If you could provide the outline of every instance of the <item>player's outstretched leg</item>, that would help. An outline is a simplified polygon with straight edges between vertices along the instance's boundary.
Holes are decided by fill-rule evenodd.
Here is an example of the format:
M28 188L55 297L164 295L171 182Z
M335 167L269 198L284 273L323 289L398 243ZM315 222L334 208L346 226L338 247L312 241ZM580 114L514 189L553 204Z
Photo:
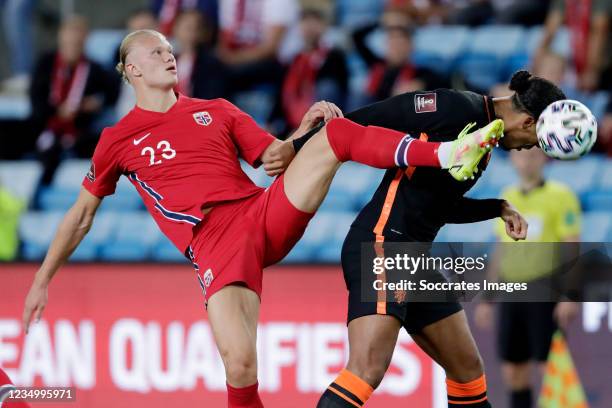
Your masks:
M321 397L317 408L350 408L363 406L375 388L380 384L389 365L401 326L396 318L386 315L371 315L358 318L349 323L349 339L350 355L347 367L329 387ZM486 383L482 364L477 348L469 330L464 312L460 311L433 324L426 326L421 332L412 334L413 339L427 354L445 369L447 380L448 408L490 408L486 393ZM369 392L365 392L369 385Z
M349 359L347 366L329 386L319 400L317 408L349 408L362 407L382 380L389 366L397 340L401 325L398 319L389 315L369 315L357 318L351 321L348 326L349 334Z
M285 176L284 183L287 196L295 207L306 212L314 212L321 203L327 192L332 179L340 164L349 160L379 168L388 168L414 166L422 166L448 168L453 177L462 180L474 174L481 159L503 135L503 121L497 120L483 128L468 134L466 129L454 142L434 143L417 140L408 135L389 129L373 126L364 127L346 119L333 119L304 145L288 167Z
M389 129L373 126L364 127L345 119L334 119L326 127L327 137L337 159L342 162L351 160L379 168L417 166L437 167L449 169L452 176L459 180L463 180L472 176L477 170L477 166L485 153L492 149L503 135L503 121L498 119L484 127L469 133L476 123L468 124L454 141L438 143L418 140L409 135Z
M260 300L256 293L245 287L232 285L225 287L212 295L208 302L208 315L214 337L225 367L228 395L228 408L264 408L258 393L256 344L257 324L259 313Z
M464 311L460 311L423 328L421 332L411 334L412 338L428 355L445 369L447 380L448 408L490 408L491 406L487 398L487 388L483 365L476 345L470 331Z

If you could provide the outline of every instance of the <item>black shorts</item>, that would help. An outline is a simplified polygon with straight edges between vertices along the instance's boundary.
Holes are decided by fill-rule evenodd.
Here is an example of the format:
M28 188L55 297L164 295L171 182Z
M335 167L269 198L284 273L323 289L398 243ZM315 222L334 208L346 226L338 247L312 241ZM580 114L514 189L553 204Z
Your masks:
M503 361L518 363L533 361L543 362L547 359L552 337L557 328L553 314L556 303L545 303L508 302L499 304L498 335L498 349L500 357Z
M347 323L359 317L378 314L394 316L399 320L408 333L418 333L425 327L464 309L458 301L443 302L412 301L406 292L398 293L389 293L379 298L381 301L372 300L380 296L362 272L362 262L368 262L362 256L362 243L371 243L376 239L372 232L356 227L351 227L342 249L342 264L345 282L349 293L348 316ZM445 279L440 274L439 279ZM371 255L366 255L367 259Z

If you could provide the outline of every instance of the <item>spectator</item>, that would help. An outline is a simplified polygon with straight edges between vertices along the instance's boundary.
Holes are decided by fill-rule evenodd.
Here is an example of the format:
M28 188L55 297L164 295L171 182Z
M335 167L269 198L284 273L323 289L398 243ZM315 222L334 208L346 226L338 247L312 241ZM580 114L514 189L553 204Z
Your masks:
M58 49L42 56L35 67L30 93L34 123L42 130L36 142L36 146L44 166L42 184L48 184L63 155L69 152L81 157L90 157L96 144L98 136L92 126L97 114L106 106L111 106L116 100L116 87L109 74L98 64L88 60L84 54L84 47L88 32L88 24L83 17L73 16L62 23L58 35Z
M385 5L388 1L374 0L333 0L331 1L335 8L334 13L336 17L335 23L344 29L351 30L361 26L377 22L384 9Z
M495 22L499 24L517 24L527 26L539 25L544 22L550 4L550 0L540 0L536 1L530 0L492 0L495 14Z
M33 39L32 31L33 27L32 20L32 12L37 0L0 0L0 4L4 3L3 20L4 32L10 52L7 53L11 61L11 77L3 83L3 87L6 91L20 93L26 93L30 79L29 76L32 67Z
M154 13L147 9L135 9L129 16L126 22L126 28L128 32L131 32L144 29L158 29L158 21ZM117 47L117 52L115 56L117 62L119 62L119 47Z
M427 68L414 66L410 60L412 49L412 35L413 29L411 20L404 8L392 6L383 13L381 25L386 35L386 46L384 58L380 58L369 47L366 40L368 35L375 29L375 25L366 26L356 31L353 36L356 49L370 70L364 93L368 102L381 100L401 93L427 89L432 89L446 86L447 82L437 74Z
M172 34L175 22L182 11L191 10L199 10L206 22L206 28L210 30L203 33L205 42L211 46L215 43L216 33L218 25L218 0L152 0L152 10L159 22L159 31L168 37Z
M583 91L592 91L596 89L610 89L612 82L612 59L611 55L612 45L611 32L609 28L610 18L612 11L612 2L608 0L576 1L569 0L555 0L547 17L543 36L536 55L535 66L539 64L543 56L549 51L556 33L566 19L570 34L574 69L577 76L577 87Z
M225 0L220 3L220 18L221 36L218 51L218 55L222 62L227 65L231 78L232 91L237 92L250 89L257 84L265 83L274 84L278 89L282 77L283 71L278 59L278 53L287 29L297 21L298 5L296 0Z
M11 261L15 259L17 255L19 246L18 228L20 215L25 206L23 201L14 196L7 190L3 188L0 180L0 261Z
M516 24L528 26L540 24L544 21L551 0L465 0L461 1L447 0L445 2L449 8L448 17L448 23L453 24L476 26L493 22L500 24Z
M328 28L330 18L329 11L321 7L304 7L301 13L300 29L304 45L303 49L294 59L289 66L284 82L282 92L282 105L289 129L293 129L298 127L304 114L313 103L318 100L326 100L334 103L343 109L348 87L348 72L344 52L337 48L330 48L322 43L322 39Z
M159 30L158 21L154 13L150 10L146 8L140 8L134 10L129 14L125 23L125 28L128 33L135 31L140 30L146 29ZM120 45L118 45L114 54L114 63L115 67L119 61Z
M567 62L565 57L555 53L549 52L541 56L540 62L533 72L534 75L550 81L561 88L567 93L574 93L574 91L568 82L567 75ZM513 91L509 90L507 83L495 85L490 91L490 95L494 97L512 96Z
M492 1L488 0L454 0L452 1L447 1L450 7L448 11L448 23L455 25L460 25L477 26L488 23L494 16L494 10Z
M184 11L177 17L174 28L174 37L177 47L176 56L178 75L178 81L177 90L186 95L206 99L226 97L226 89L227 81L222 63L212 54L204 43L205 21L200 12L196 10Z
M606 110L606 112L601 122L601 128L599 132L598 139L596 143L595 149L602 152L606 154L610 157L612 157L612 96L610 96Z
M574 242L579 240L581 224L581 215L579 202L575 194L563 184L545 180L543 172L547 159L542 150L534 149L511 152L511 160L519 175L519 185L505 190L501 196L513 205L530 222L527 243L510 244L502 223L497 224L496 231L499 241L509 243L499 244L493 256L487 280L491 281L500 278L506 282L526 282L532 290L537 287L550 287L550 276L556 266L564 263L562 256L550 243L557 242ZM565 329L577 311L577 304L571 302L545 303L531 298L532 302L505 302L499 304L497 335L498 351L503 362L502 371L504 382L509 390L510 408L528 408L532 406L532 365L538 365L537 373L542 373L548 354L552 337L558 326ZM475 314L476 325L487 330L492 324L493 308L491 303L483 302L477 306ZM544 242L549 244L538 246L529 242ZM563 253L569 252L567 247L563 247Z
M115 105L115 115L118 119L124 116L134 107L136 101L133 87L123 81L120 75L116 75L115 78L119 88L119 94L117 102ZM144 29L149 29L158 30L158 23L154 14L148 9L137 9L131 13L126 22L126 28L128 32L131 32ZM114 55L115 56L114 65L116 65L119 61L119 45Z

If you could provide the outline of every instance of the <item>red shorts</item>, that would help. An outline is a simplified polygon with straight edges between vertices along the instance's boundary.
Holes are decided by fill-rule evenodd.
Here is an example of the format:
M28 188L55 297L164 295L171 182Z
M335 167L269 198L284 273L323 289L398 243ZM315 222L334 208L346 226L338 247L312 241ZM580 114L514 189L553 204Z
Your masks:
M247 198L219 205L213 208L195 228L194 237L187 251L197 272L199 282L203 290L206 301L217 291L230 284L240 284L252 289L261 297L263 268L278 262L286 256L302 236L308 223L314 214L304 212L294 207L289 201L285 193L283 184L284 176L279 176L269 188Z

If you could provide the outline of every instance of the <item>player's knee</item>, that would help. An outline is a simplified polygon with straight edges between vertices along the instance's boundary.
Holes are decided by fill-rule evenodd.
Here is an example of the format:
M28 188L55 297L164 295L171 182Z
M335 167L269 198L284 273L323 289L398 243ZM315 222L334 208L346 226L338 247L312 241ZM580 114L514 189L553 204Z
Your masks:
M482 359L477 350L473 350L475 351L463 354L456 360L456 362L449 367L445 367L447 377L459 383L466 383L478 378L484 374L484 365Z
M387 370L386 366L382 364L376 364L366 367L364 371L362 379L369 384L375 389L379 386L382 381Z
M382 364L378 363L374 363L369 365L358 365L360 364L353 365L349 364L348 369L350 371L357 376L367 383L375 389L379 386L383 379L386 372L387 367Z
M225 367L227 381L234 385L251 384L257 379L257 361L255 349L247 351L248 347L225 347L220 344L219 351Z
M370 352L363 354L356 358L350 358L347 369L352 372L374 388L376 388L380 385L389 366L391 357L389 356L382 355L374 350L371 350Z
M225 364L227 381L232 384L239 385L248 385L254 383L257 379L257 365L255 356L241 355L243 356L237 356L224 359Z
M505 363L502 367L503 378L505 383L510 389L515 390L519 390L524 389L529 387L531 382L531 372L529 369L529 363L521 364Z

